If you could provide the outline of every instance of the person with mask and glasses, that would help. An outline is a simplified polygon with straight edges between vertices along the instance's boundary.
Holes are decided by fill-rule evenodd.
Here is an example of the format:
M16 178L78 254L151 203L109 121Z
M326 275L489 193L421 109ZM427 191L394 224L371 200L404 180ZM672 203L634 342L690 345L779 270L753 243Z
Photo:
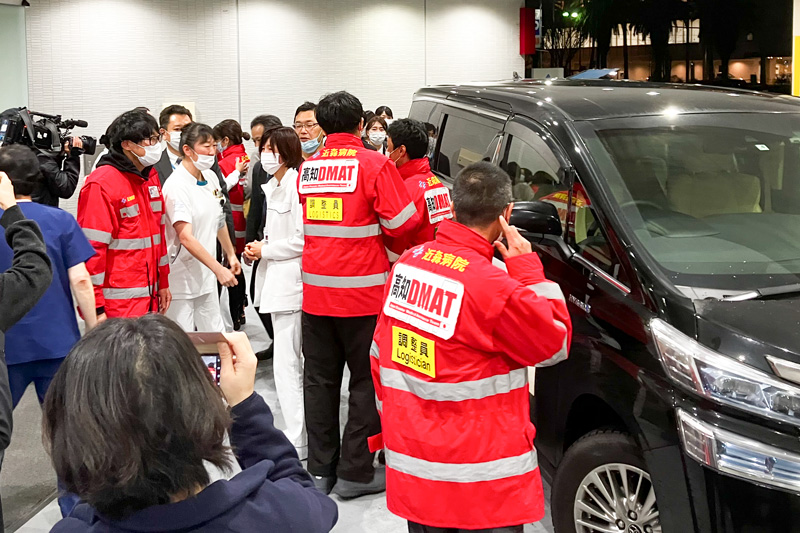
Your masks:
M316 104L307 101L296 109L294 123L294 128L301 142L301 147L304 160L308 159L322 149L324 144L325 133L317 122L316 117Z
M180 163L181 156L180 149L180 142L181 130L191 123L193 120L192 112L186 107L179 105L169 105L162 110L159 116L160 133L163 135L166 142L166 150L162 153L162 157L154 166L162 186L163 186L166 180Z
M183 159L164 187L167 218L167 238L171 268L171 281L175 298L167 316L176 322L188 333L195 330L221 332L225 330L216 289L216 281L229 288L238 284L236 277L242 271L226 225L223 210L224 198L216 173L212 170L215 160L214 131L206 124L192 123L182 131L180 147ZM228 269L214 258L218 240L230 265Z
M109 152L101 158L96 169L87 177L78 201L77 220L97 254L86 262L94 287L98 323L108 318L140 316L150 312L166 313L171 301L169 286L169 267L164 236L164 206L159 179L152 166L160 160L163 150L156 120L144 110L135 109L118 116L108 128Z

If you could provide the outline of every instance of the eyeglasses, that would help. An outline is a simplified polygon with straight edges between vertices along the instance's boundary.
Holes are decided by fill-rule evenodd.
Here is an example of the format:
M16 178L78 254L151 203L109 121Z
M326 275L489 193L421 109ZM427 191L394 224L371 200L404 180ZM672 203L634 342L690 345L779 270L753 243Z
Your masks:
M300 131L304 129L307 131L309 131L315 127L318 126L318 123L295 123L294 125L294 129L299 132Z
M150 142L144 146L152 146L159 143L163 140L163 134L158 134L142 140L141 142L143 143L146 141Z

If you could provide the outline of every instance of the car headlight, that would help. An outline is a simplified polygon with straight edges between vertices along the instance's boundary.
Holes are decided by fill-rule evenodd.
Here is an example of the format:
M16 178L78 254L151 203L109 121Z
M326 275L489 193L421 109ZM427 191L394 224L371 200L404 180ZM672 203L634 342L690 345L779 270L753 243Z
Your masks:
M653 319L650 324L659 355L667 373L678 385L711 400L796 425L800 425L800 388L788 384L768 374L707 348L660 319Z

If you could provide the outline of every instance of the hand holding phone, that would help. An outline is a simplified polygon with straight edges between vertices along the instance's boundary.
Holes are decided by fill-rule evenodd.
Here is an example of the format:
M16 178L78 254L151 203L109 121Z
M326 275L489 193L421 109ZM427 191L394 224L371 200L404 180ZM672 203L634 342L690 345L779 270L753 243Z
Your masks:
M257 359L246 334L241 332L223 334L226 342L219 342L218 347L221 367L220 376L220 386L228 404L232 407L250 397L254 391L254 386L257 363Z

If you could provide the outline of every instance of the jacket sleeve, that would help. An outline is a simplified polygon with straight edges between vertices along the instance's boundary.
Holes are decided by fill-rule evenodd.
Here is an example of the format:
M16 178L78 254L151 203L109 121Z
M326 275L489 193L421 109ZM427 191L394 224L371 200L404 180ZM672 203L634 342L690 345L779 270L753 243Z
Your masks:
M223 175L218 163L215 163L212 169L216 173L220 188L225 200L223 207L223 212L228 229L231 241L235 246L235 235L233 218L228 189L225 183Z
M525 366L550 366L566 359L570 344L572 327L565 300L559 286L545 278L542 265L536 252L506 259L509 275L519 283L510 294L493 328L492 335L495 348Z
M94 286L96 307L104 307L105 303L102 289L105 282L108 250L112 240L116 238L119 231L118 222L109 199L98 182L87 183L80 193L77 214L77 220L93 247L96 253L86 264Z
M291 194L291 215L293 216L295 224L295 230L292 236L286 239L282 239L275 241L268 241L262 249L262 258L273 260L284 260L297 258L302 256L304 245L304 237L303 210L295 189Z
M5 230L6 239L13 253L12 267L0 275L0 331L5 332L31 310L49 287L52 279L52 267L40 229L34 221L27 220L17 205L3 212L0 223Z
M397 260L406 250L410 248L414 236L420 231L427 220L427 208L425 204L424 189L420 188L417 181L404 181L410 198L412 200L419 215L416 226L413 230L407 232L400 237L392 237L386 234L383 235L384 243L387 250L396 257L393 262ZM390 254L390 260L393 258Z
M159 248L158 283L158 290L167 289L169 288L169 275L170 271L169 260L168 245L166 237L166 226L167 222L166 209L166 202L162 192L160 192L162 204L164 208L159 224L161 240L161 244Z
M259 240L260 227L263 214L263 192L261 188L262 183L260 171L254 169L252 175L251 192L250 196L251 200L250 207L246 219L246 244L258 240Z
M402 178L395 167L387 160L378 173L375 184L374 210L378 213L380 225L384 234L394 238L401 238L415 231L421 216L409 195Z
M42 154L36 154L40 164L40 169L45 179L46 185L51 192L61 198L66 199L70 198L74 193L77 187L80 171L80 157L77 155L70 155L63 159L63 171L61 164L62 158L52 158Z

